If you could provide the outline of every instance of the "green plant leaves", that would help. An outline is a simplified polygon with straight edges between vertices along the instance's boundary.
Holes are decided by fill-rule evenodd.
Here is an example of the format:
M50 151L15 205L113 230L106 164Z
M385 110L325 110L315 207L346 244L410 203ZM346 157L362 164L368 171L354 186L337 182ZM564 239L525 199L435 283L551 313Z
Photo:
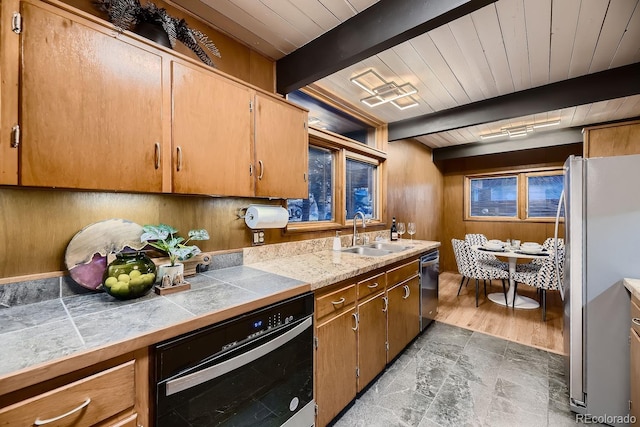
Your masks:
M209 236L208 232L204 229L200 229L196 230L189 230L188 235L190 240L209 240Z

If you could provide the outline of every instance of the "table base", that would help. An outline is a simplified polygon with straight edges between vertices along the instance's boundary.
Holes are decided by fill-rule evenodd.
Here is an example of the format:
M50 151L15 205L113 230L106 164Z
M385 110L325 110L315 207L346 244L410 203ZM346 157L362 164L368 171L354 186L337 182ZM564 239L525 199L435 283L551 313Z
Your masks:
M516 295L515 302L515 308L522 309L535 309L539 308L539 303L533 299L519 295ZM508 304L505 304L505 298L504 293L492 293L487 296L491 301L500 305L505 306L511 307L512 299L513 295L507 294Z

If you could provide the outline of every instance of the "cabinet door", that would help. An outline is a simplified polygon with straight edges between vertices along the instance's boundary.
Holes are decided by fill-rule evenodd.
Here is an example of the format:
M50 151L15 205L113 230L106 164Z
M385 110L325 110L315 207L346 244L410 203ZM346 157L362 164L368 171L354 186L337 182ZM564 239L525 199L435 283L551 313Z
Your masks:
M316 330L318 342L316 353L316 393L315 398L318 406L317 425L323 427L335 417L356 395L356 331L357 321L355 307L342 313L319 325Z
M640 336L632 327L630 331L631 336L630 351L630 391L631 409L630 414L636 418L636 420L640 420Z
M357 333L358 351L358 392L362 391L371 381L377 375L384 370L386 363L386 298L384 292L378 293L378 295L358 304L358 314L359 324Z
M307 112L289 104L261 94L256 94L255 109L255 131L256 187L256 196L286 198L308 198L308 184L306 179L308 170L308 136L306 123Z
M173 191L177 193L246 196L253 196L253 178L250 173L251 159L251 90L215 74L179 63L172 62L173 138L174 159L173 168Z
M415 277L392 287L388 292L388 336L389 350L387 356L387 361L389 362L394 359L419 332L420 313L419 310L419 277Z
M19 103L22 140L20 146L20 185L35 186L138 191L162 191L162 169L158 163L156 144L162 144L162 57L139 48L99 30L96 26L50 6L22 2L23 30L21 36L20 99Z

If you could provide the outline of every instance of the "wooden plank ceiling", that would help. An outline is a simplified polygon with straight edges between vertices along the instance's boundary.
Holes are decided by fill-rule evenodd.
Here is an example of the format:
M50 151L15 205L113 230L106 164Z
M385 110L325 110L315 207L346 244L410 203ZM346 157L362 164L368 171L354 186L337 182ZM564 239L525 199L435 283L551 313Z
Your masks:
M410 119L418 126L432 122L435 113L475 104L482 108L482 102L525 91L640 62L640 0L498 0L413 37L361 60L354 52L351 64L309 83L309 87L331 95L344 105L361 110L381 123L388 123L391 130L401 128L401 122ZM336 39L348 46L349 38L339 39L340 34L367 36L369 28L350 26L364 21L353 18L376 4L377 0L178 0L174 1L280 64L290 62L295 66L294 56L313 57L311 46L322 47L323 40ZM613 91L606 97L608 82L604 79L596 82L604 87L605 98L589 98L590 86L583 89L588 94L581 96L560 90L558 96L579 99L580 104L536 108L534 113L515 117L508 111L485 122L420 133L415 138L429 147L438 148L478 142L482 134L497 132L501 129L559 119L560 125L535 131L542 133L640 116L640 91L637 84L623 85L627 91ZM359 101L369 94L350 82L350 78L371 68L387 80L399 84L410 83L419 90L414 96L419 105L402 111L388 103L370 109ZM381 0L381 4L370 10L387 10L385 16L378 16L381 25L390 25L385 19L400 19L388 10L389 5L416 4L413 0ZM537 102L522 95L519 103ZM346 60L338 52L335 62L342 63ZM475 0L457 0L455 5Z

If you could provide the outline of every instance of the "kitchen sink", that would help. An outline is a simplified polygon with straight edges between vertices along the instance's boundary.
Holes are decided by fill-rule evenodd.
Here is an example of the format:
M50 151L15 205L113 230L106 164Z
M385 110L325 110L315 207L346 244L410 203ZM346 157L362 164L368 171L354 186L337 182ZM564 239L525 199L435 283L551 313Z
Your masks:
M366 245L365 246L365 247L392 252L401 252L403 251L411 248L411 246L403 246L395 244L384 243L380 242L375 242L377 243L373 243Z
M354 246L349 248L343 249L341 252L352 253L364 256L372 256L372 257L388 255L392 253L391 251L364 246Z
M401 252L412 247L410 246L405 246L380 242L350 247L342 250L344 252L352 253L364 256L381 256L388 255L394 253Z

